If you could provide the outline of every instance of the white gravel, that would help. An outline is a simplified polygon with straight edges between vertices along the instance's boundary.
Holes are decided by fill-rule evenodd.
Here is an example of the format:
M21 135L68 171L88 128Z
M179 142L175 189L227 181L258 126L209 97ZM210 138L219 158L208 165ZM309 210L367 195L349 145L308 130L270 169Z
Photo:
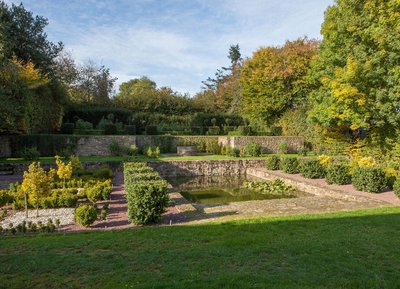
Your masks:
M25 215L25 211L18 212L2 221L0 224L3 228L9 228L9 224L12 223L14 227L21 223L25 220L26 222L30 221L37 224L40 220L43 224L47 224L48 219L52 219L54 224L57 218L60 220L60 225L66 225L75 223L74 218L74 208L60 208L56 209L39 209L39 217L36 217L36 210L29 210L27 219Z

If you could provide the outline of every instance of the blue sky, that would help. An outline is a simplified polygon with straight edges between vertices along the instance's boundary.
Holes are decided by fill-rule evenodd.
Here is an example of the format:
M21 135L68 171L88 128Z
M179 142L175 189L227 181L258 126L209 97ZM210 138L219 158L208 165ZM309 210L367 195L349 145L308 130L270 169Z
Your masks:
M167 86L182 93L188 92L192 95L200 90L202 80L214 75L216 68L230 64L227 55L230 44L239 44L243 56L250 57L254 51L263 46L280 45L287 40L292 40L306 35L312 38L320 38L320 30L324 12L334 0L166 0L22 0L23 5L35 14L42 15L49 19L47 30L50 41L63 41L67 49L78 63L91 59L96 62L110 68L112 75L118 77L118 83L145 75L155 81L158 86ZM7 4L14 3L18 4L22 1L5 0Z

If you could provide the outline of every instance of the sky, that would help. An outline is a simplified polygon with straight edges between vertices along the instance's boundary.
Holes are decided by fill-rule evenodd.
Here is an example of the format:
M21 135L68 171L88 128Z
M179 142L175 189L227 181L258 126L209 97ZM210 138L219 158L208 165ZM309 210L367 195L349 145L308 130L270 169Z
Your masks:
M217 69L223 66L229 66L228 52L230 45L239 44L243 57L251 57L253 52L264 46L281 45L290 40L305 36L321 39L320 30L326 8L335 0L149 0L4 0L8 4L18 4L22 2L26 9L49 20L46 30L49 40L55 42L62 41L77 63L82 63L91 60L110 69L111 74L118 78L117 86L125 81L143 76L147 76L156 82L158 87L167 86L178 92L194 94L201 90L202 81L213 76Z

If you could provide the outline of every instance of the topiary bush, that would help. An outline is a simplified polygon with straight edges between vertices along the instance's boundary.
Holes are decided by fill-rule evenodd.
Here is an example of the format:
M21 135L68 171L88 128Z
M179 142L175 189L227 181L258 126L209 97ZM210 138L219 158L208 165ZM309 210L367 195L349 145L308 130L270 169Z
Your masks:
M125 189L127 193L128 209L128 217L129 221L135 224L142 225L160 222L162 213L164 212L169 202L167 182L161 180L160 176L145 164L143 163L124 163L124 173Z
M36 147L31 147L29 148L25 147L24 149L19 152L19 155L25 160L31 161L35 161L39 160L40 156L40 152L38 151Z
M254 157L259 157L261 154L261 146L259 144L252 142L247 144L246 144L244 148L245 154Z
M352 181L353 185L357 190L377 193L382 191L387 185L386 177L384 172L381 168L371 167L357 167L353 169L352 177Z
M271 156L267 158L265 162L265 167L269 170L279 170L280 168L280 158L276 156Z
M97 218L97 209L92 206L84 204L81 204L75 211L74 218L75 216L75 221L79 224L85 227L89 227L90 225L94 223Z
M346 164L330 164L326 169L326 182L329 184L334 184L343 185L351 183L351 177L349 173L349 166Z
M325 173L326 173L324 168L320 163L318 159L302 159L299 164L299 170L302 176L306 178L313 179L321 178L325 177Z
M400 179L398 179L394 182L393 186L393 190L396 195L400 198Z
M94 204L101 199L102 195L102 192L99 186L96 185L96 186L91 187L86 190L86 195L89 201L93 203Z
M295 157L282 157L280 160L280 168L283 172L287 173L292 174L298 173L298 165L299 167L298 159Z

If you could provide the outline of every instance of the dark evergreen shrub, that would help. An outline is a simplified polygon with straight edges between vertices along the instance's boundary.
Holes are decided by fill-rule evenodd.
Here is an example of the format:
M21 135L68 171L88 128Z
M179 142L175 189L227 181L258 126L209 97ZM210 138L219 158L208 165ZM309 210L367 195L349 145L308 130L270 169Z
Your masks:
M369 192L373 192L377 193L382 191L387 185L386 177L384 171L380 168L358 167L353 170L352 179L352 184L357 190Z
M320 164L319 160L315 159L301 159L299 166L299 170L302 176L306 178L314 179L321 178L325 177L325 171L324 167Z
M146 125L145 132L146 130L146 135L156 135L158 134L158 130L157 126L152 125L148 125L147 127Z
M64 134L73 134L75 125L73 124L75 123L63 123L61 126L61 133Z
M104 134L107 135L115 135L117 132L117 128L115 124L106 124L104 127Z
M270 156L266 159L265 164L266 168L269 170L279 170L280 168L280 158L276 156Z
M125 130L125 134L130 135L135 135L136 133L136 126L134 125L125 125L124 130Z
M328 166L326 170L327 171L326 176L326 182L329 184L335 184L342 185L351 183L351 177L349 173L349 166L346 164L333 164L329 166Z
M299 167L298 159L295 157L282 157L280 160L280 168L283 172L287 173L292 174L298 173L298 165Z

